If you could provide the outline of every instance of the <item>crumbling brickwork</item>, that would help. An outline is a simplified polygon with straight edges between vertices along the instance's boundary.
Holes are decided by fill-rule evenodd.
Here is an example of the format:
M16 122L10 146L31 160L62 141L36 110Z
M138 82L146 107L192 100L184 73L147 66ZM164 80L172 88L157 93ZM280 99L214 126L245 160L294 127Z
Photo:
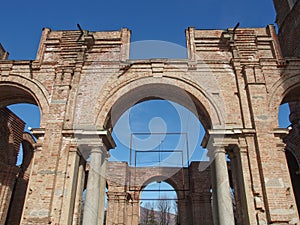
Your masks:
M300 0L273 0L277 14L276 22L278 25L279 30L278 34L280 43L282 48L283 55L286 57L291 58L295 57L300 59L300 46L299 42L300 36Z

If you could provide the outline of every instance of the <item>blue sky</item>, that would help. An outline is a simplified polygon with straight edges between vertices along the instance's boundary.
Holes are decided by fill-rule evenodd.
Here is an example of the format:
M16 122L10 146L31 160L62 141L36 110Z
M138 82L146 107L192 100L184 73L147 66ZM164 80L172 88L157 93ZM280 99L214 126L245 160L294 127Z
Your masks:
M275 14L272 0L254 0L250 1L236 0L211 0L207 1L195 0L154 0L150 1L124 0L107 1L101 0L72 1L56 0L49 1L33 0L1 1L0 26L0 42L10 54L9 59L35 59L35 58L43 26L56 30L77 30L76 24L79 23L83 29L94 31L109 30L118 30L127 26L132 32L131 41L136 43L131 46L138 46L139 41L156 40L179 46L179 56L185 57L185 29L192 27L199 29L225 29L235 26L239 21L241 27L264 27L275 22ZM135 107L131 112L133 118L132 129L138 132L155 130L157 124L163 125L168 132L196 130L200 122L183 109L179 110L186 119L186 124L180 126L175 122L178 117L178 110L174 111L174 105L149 102ZM10 107L27 122L27 126L37 127L39 119L38 109L19 107ZM139 52L133 47L131 56L137 58L146 56L157 57L170 57L169 54L153 52L148 56L146 52ZM283 120L281 127L288 126L287 116L282 116L279 120ZM287 107L282 107L280 113L284 115L288 113ZM111 152L114 157L118 159L120 155ZM200 139L203 132L194 138ZM124 147L124 143L119 142L120 148ZM198 154L198 158L203 157ZM154 108L159 110L153 111Z
M121 0L107 1L101 0L72 1L56 0L49 1L29 0L1 1L0 25L1 29L0 36L0 42L10 54L10 59L34 59L43 27L48 27L54 30L64 30L77 29L76 24L79 23L83 29L94 31L103 30L118 30L124 26L132 30L132 41L153 40L169 41L180 45L185 46L185 37L184 30L189 27L195 27L199 29L225 29L235 26L238 21L242 27L264 27L268 24L274 24L275 18L274 8L271 0L254 0L250 1L236 0L211 0L207 1L199 0L151 0L153 1Z

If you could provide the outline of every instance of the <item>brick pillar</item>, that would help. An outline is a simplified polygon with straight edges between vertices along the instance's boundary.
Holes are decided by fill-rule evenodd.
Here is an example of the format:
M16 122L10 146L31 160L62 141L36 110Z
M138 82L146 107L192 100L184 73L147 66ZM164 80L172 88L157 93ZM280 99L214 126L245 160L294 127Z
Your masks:
M108 190L107 196L108 196L107 213L106 221L106 225L112 225L114 222L114 218L117 212L116 209L116 205L117 201L115 199L114 193L109 191Z
M211 194L208 189L208 192L201 193L200 199L202 208L202 217L203 225L211 225L213 224L212 217L212 211L211 198Z
M127 218L126 220L126 224L131 225L139 225L140 223L140 208L139 191L137 190L133 191L128 193L126 209L126 213L125 217Z
M132 203L132 218L131 223L128 224L132 225L137 225L139 224L140 214L140 201L138 200L132 200L131 205Z
M203 216L202 213L204 210L204 208L202 204L200 193L193 193L192 196L191 201L192 199L192 203L193 219L193 225L201 225L203 221L204 223L202 216Z
M118 211L119 209L118 223L116 224L126 224L126 220L127 218L126 219L127 214L126 216L127 210L126 211L127 201L127 193L123 192L125 193L119 193L118 196ZM138 211L139 213L139 210Z
M139 223L139 206L138 201L132 201L131 203L132 209L131 209L127 211L128 203L127 199L128 195L126 192L108 192L108 203L107 216L106 225L111 225L120 224L124 225L128 221L128 217L127 212L132 212L132 217L129 223L131 225L138 225Z
M193 193L192 195L193 215L193 225L212 225L213 223L212 224L211 203L210 199L211 197L211 193L209 192L203 192L201 193Z
M126 222L127 220L126 224L134 224L133 221L134 208L134 204L132 200L133 199L130 199L127 204L127 213L126 218L127 216Z
M192 210L191 203L188 197L186 195L184 199L179 199L178 202L178 213L180 225L191 225L193 224L192 217Z

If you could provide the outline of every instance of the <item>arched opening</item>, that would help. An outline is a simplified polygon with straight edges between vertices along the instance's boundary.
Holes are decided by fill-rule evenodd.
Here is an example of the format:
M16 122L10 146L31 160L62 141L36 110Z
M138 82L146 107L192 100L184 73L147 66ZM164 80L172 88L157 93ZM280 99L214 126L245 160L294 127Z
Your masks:
M289 118L290 112L289 105L288 103L284 103L280 105L278 115L278 123L280 128L287 128L289 127L291 123L290 124Z
M125 111L115 125L112 134L117 146L115 149L110 151L110 156L109 161L125 161L131 166L145 167L148 166L161 166L182 167L187 166L193 161L204 161L209 159L206 157L207 150L200 146L205 134L205 129L195 115L190 111L184 107L172 101L162 100L157 99L140 102Z
M116 205L108 207L107 224L116 223L121 214L131 217L123 220L130 220L132 224L143 223L144 218L140 218L144 209L140 207L140 201L142 207L149 208L148 200L142 199L136 194L144 184L147 173L156 174L165 178L176 177L178 185L173 189L178 195L176 207L178 203L178 218L176 215L176 224L184 224L189 219L191 225L195 221L203 219L203 224L212 224L212 210L210 206L210 188L211 184L208 158L206 154L207 150L200 146L207 130L213 126L207 111L202 104L191 95L178 88L167 85L146 85L132 91L127 95L121 97L114 105L111 110L110 116L107 120L106 127L112 129L112 135L117 147L110 151L110 156L108 164L108 171L115 171L112 173L108 172L108 178L115 181L110 183L108 206L113 203ZM124 206L122 201L127 202L123 212L118 211L118 216L110 214L110 208ZM156 182L156 184L162 184L165 179ZM141 214L135 215L134 211L141 212ZM164 193L169 198L168 192ZM200 162L208 162L200 165ZM115 180L112 176L118 176Z
M296 204L298 211L298 215L300 212L300 184L299 179L300 151L300 87L296 87L289 90L285 96L279 109L278 116L279 126L282 128L287 128L289 132L287 136L283 139L286 145L285 152L287 162L287 166L289 171L291 181L294 195Z
M140 198L140 224L143 225L155 224L168 225L177 225L179 221L178 220L178 204L177 206L178 199L177 194L174 188L168 183L164 181L155 181L150 183L144 187L141 193Z
M0 205L0 224L19 224L21 219L25 202L25 199L31 171L35 139L30 133L31 128L40 128L40 111L37 100L28 89L22 87L11 83L12 84L0 84L0 115L1 130L0 151L0 159L1 173L5 174L5 176L0 176L1 189L1 193L6 193L3 198L5 203Z

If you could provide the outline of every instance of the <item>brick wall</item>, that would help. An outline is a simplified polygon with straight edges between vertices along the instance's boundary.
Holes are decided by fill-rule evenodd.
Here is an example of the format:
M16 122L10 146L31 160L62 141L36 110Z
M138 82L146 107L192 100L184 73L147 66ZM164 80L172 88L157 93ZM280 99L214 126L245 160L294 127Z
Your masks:
M0 148L0 164L1 168L0 181L1 184L0 189L1 202L0 211L0 224L4 224L7 219L8 214L11 203L12 196L14 195L15 186L19 175L20 168L16 166L20 145L22 138L25 123L14 114L10 110L6 108L0 108L0 127L1 131Z
M292 7L287 0L280 1L278 0L274 0L274 2L277 14L277 18L276 21L278 25L279 30L278 34L284 57L295 57L300 58L300 46L299 42L300 36L300 3L298 0Z

